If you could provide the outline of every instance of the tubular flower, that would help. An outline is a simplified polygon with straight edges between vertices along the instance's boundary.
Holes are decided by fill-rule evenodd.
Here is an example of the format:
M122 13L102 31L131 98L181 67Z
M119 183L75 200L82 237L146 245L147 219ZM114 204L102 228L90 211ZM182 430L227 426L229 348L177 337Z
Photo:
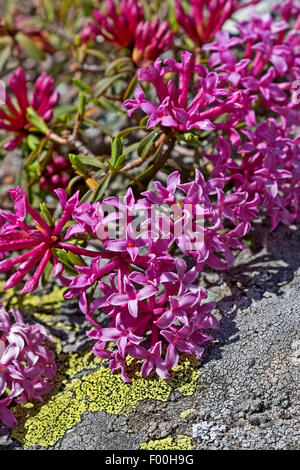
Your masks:
M139 266L142 261L138 259L133 265L131 273L124 263L117 269L118 288L114 287L109 288L104 282L99 282L100 291L106 296L94 300L91 306L91 313L99 308L111 318L109 325L105 329L93 321L94 328L88 332L88 336L96 340L93 351L96 356L104 358L111 358L110 367L113 372L121 368L122 380L131 381L126 374L126 355L143 361L141 372L143 376L148 376L152 369L155 369L158 375L163 378L169 377L168 368L172 368L177 364L180 352L196 355L200 359L204 351L203 344L213 338L203 332L202 329L218 328L218 323L211 314L214 304L210 302L201 304L207 296L206 291L195 284L192 291L175 276L162 276L162 265L154 267L153 262L145 271L144 275L139 271L134 270L134 266ZM174 261L169 260L169 269L174 269L176 265ZM166 352L163 347L164 343L168 346ZM86 318L91 318L89 313ZM111 346L112 341L116 346Z
M157 19L153 21L140 22L136 29L134 47L132 56L133 60L138 67L144 66L153 61L172 46L174 37L172 32L169 28L168 22L166 21L161 22Z
M189 37L193 40L195 44L201 45L206 42L213 39L217 32L221 30L225 22L237 11L248 6L257 4L261 0L252 0L244 2L240 0L190 0L191 7L189 13L186 13L183 7L181 0L175 0L175 11L177 20Z
M241 116L246 114L250 105L246 100L247 92L238 90L226 89L223 77L214 72L210 72L203 65L195 64L194 56L189 51L183 51L181 57L181 62L177 62L171 58L167 59L162 63L161 59L157 59L154 64L138 70L138 80L152 83L155 88L160 105L147 100L141 86L136 87L134 99L128 99L122 105L131 109L127 112L130 116L136 109L140 109L150 116L146 128L151 128L159 124L166 127L171 127L182 132L193 129L211 130L221 128L230 130L241 121ZM196 73L198 78L193 90L194 96L189 104L188 101L191 79ZM178 87L171 78L166 84L164 77L171 73L178 75ZM217 118L229 113L228 121L221 124L212 122Z
M0 262L0 272L6 272L18 265L15 272L7 281L3 289L7 289L18 285L33 268L38 265L34 274L25 284L21 294L23 294L33 291L38 287L39 281L49 261L53 260L55 264L58 262L52 249L64 247L66 250L77 253L81 250L88 255L88 252L70 243L64 243L61 232L78 204L78 192L68 200L65 191L62 189L55 190L63 209L63 213L56 225L48 225L36 210L32 208L27 199L27 194L19 187L14 190L10 190L10 194L14 202L14 213L7 211L1 210L0 215L6 222L1 228L0 252L5 252L24 250L24 252L15 258L9 259L5 259ZM31 216L31 223L25 221L27 216Z
M8 408L11 403L18 403L25 404L27 401L36 400L43 403L42 395L47 394L52 390L56 373L56 366L54 360L54 351L48 347L52 345L52 338L46 331L42 325L35 324L33 325L26 324L18 310L12 310L6 311L4 307L0 304L0 419L7 427L13 427L17 425L16 419L12 412Z
M4 109L0 109L0 129L4 129L15 133L15 138L5 143L3 147L7 150L11 150L17 147L17 146L27 134L30 124L26 116L29 105L47 122L52 119L53 109L57 104L59 99L59 94L54 91L54 81L52 77L49 77L44 73L36 80L32 97L30 101L28 99L26 78L22 68L18 68L11 77L10 82L10 88L16 100L16 104L12 101L7 92Z
M285 0L279 4L275 6L275 10L280 12L282 16L285 21L289 21L290 19L295 20L297 24L299 22L299 28L300 26L300 19L299 21L300 14L300 4L299 0Z
M206 156L215 163L214 176L227 178L233 182L236 191L246 191L251 199L255 194L259 195L261 207L266 210L271 219L273 231L280 222L288 225L299 220L300 208L299 142L295 139L285 137L281 129L274 120L269 119L266 123L260 124L254 132L245 129L243 132L248 139L239 147L239 152L243 156L239 163L232 159L230 145L221 137L217 147L218 155Z
M100 34L107 40L112 43L117 47L121 49L128 48L132 48L135 40L136 29L139 23L144 20L144 12L141 3L135 0L121 0L119 10L118 12L114 0L105 0L106 6L106 14L96 10L93 11L93 16L96 22L96 26L98 27L98 34Z
M129 381L126 371L126 358L127 354L143 361L142 374L147 376L154 368L160 377L168 378L168 370L177 364L180 351L201 357L204 351L203 344L212 338L202 330L218 327L218 322L210 315L214 305L205 301L207 294L196 282L199 272L205 264L217 269L229 268L233 262L232 250L245 248L240 239L248 233L251 221L257 217L257 195L250 201L247 192L238 191L232 194L222 192L227 178L214 178L206 183L201 172L197 171L194 182L181 184L179 172L169 175L166 187L158 182L154 182L155 191L150 190L142 194L145 198L135 201L131 189L122 203L115 197L106 198L103 203L83 204L75 209L72 217L77 223L69 229L69 234L90 232L102 241L104 250L84 266L75 266L79 274L70 279L62 278L64 285L68 287L67 298L79 296L79 306L94 328L87 334L97 341L93 349L94 355L111 359L110 366L112 371L121 370L123 380ZM195 267L188 271L185 261L171 256L168 251L175 243L182 252L195 259ZM126 229L121 237L111 236L111 232L103 229L109 222L126 220ZM94 315L98 308L110 318L109 326L102 328L97 322ZM170 206L170 213L153 214L154 207L161 204ZM97 285L101 294L89 303L90 293ZM203 224L196 224L198 206L202 207ZM109 205L117 211L105 216ZM137 227L136 215L142 212L143 215ZM112 341L115 347L109 346Z
M149 62L153 61L162 53L167 50L172 46L174 38L167 21L160 22L158 18L153 21L144 21L144 11L142 5L135 0L122 0L118 12L115 3L111 0L106 0L107 14L94 10L93 14L96 24L89 23L81 32L81 37L84 42L88 40L93 39L98 35L101 35L120 49L128 49L132 54L133 61L138 67L147 65Z

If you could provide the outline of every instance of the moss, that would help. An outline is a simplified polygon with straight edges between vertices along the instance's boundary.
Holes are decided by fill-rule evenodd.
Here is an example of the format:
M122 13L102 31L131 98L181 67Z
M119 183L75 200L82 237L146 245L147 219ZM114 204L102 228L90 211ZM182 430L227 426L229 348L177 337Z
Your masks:
M53 446L58 440L64 436L65 432L81 420L82 415L85 411L98 412L105 412L116 415L128 415L135 410L137 405L141 400L154 399L165 402L173 389L180 390L185 395L192 395L196 388L199 371L195 369L200 363L193 358L184 357L174 371L170 379L164 380L154 376L147 378L143 378L137 368L133 360L129 366L133 378L131 384L124 383L118 374L113 375L102 360L94 357L92 352L82 354L64 355L59 359L65 361L58 374L56 387L54 391L47 399L44 404L22 406L18 404L13 410L21 424L13 430L12 436L22 443L25 449L35 445L44 446Z
M152 440L147 443L143 443L139 446L141 450L195 450L196 448L195 444L193 440L190 436L183 435L179 435L175 438L170 436L164 439L156 440Z

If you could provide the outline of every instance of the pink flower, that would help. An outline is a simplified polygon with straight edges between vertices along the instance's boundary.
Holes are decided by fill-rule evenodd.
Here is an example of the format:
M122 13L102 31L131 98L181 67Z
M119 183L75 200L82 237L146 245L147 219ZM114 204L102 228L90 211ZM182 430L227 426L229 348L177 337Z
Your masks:
M81 32L81 36L84 42L88 40L93 39L98 35L102 35L106 40L112 43L120 49L125 49L131 51L133 62L138 66L144 66L153 61L162 53L171 48L174 38L167 21L160 22L158 18L153 21L148 20L144 22L144 12L142 4L135 0L121 0L119 9L116 8L116 3L112 0L105 0L106 4L106 14L96 10L93 11L93 16L96 22L94 26L91 24L87 25Z
M252 200L255 208L255 201L258 195L260 207L266 208L272 223L272 231L281 222L288 225L299 220L300 191L299 156L299 144L295 138L285 136L285 130L272 119L259 125L254 132L244 128L243 133L247 139L240 147L239 151L243 156L239 164L231 158L231 150L224 140L219 140L218 149L219 159L215 155L210 157L213 162L217 162L214 172L214 177L223 176L232 181L236 192L248 193L247 201L239 208L239 217L248 217L250 208L252 213L250 201Z
M40 179L39 183L41 187L54 191L56 189L62 188L66 188L70 180L69 174L68 173L71 169L71 164L67 159L62 156L53 156L47 165Z
M186 13L183 7L181 0L175 0L176 5L175 10L177 20L187 34L195 43L200 45L214 38L217 32L221 30L224 24L233 14L235 12L247 6L257 4L261 0L251 0L244 3L240 0L190 0L191 7L189 13Z
M144 66L153 61L164 52L172 47L174 37L172 32L169 28L168 22L166 21L161 22L157 19L153 21L140 22L136 29L134 47L132 56L133 60L138 67Z
M7 289L18 285L33 268L38 265L34 274L25 284L22 291L23 294L33 291L38 287L39 281L49 261L52 260L56 263L58 263L52 248L63 248L77 254L81 252L93 254L70 243L63 242L62 230L78 204L78 192L68 200L65 191L62 189L54 190L58 196L64 212L56 225L48 225L41 216L28 202L26 193L19 186L17 189L9 191L11 196L14 201L14 213L1 210L0 215L7 223L3 225L0 243L0 252L7 251L6 252L24 250L24 252L15 258L10 259L6 259L0 262L0 272L6 272L18 265L20 265L7 281L3 289ZM24 221L28 214L31 218L31 224Z
M54 352L49 347L52 343L52 339L41 325L30 325L25 323L19 311L15 310L6 311L4 307L0 304L0 420L6 425L10 427L16 426L17 422L13 414L7 407L12 403L25 403L29 400L43 401L42 395L47 394L52 390L56 373L56 366L54 362Z
M83 43L87 43L89 41L93 41L100 33L101 35L101 30L98 25L95 24L91 22L89 22L80 32L80 36Z
M157 59L154 64L138 70L138 80L153 83L159 101L158 105L146 99L142 89L138 87L133 99L126 100L122 105L131 109L127 112L131 115L133 111L139 108L150 116L146 128L151 128L159 124L165 127L171 127L182 132L192 129L212 130L219 128L230 129L240 122L242 114L246 114L250 105L245 98L247 93L242 91L229 90L223 87L224 83L223 77L214 72L209 72L204 66L195 64L194 56L187 51L183 51L181 57L181 62L176 62L173 58L166 59L163 64L161 59ZM228 121L221 125L217 125L212 121L226 113L230 113ZM198 79L192 90L193 96L190 102L188 102L191 80L197 74ZM164 79L171 72L178 76L178 86L172 78L166 83Z
M17 101L17 106L12 102L7 92L6 97L6 105L4 110L0 108L0 128L15 133L15 138L7 142L3 147L7 150L13 150L23 139L27 135L30 124L26 116L29 105L47 122L52 119L53 109L57 104L59 99L59 94L54 91L54 81L52 77L49 77L44 73L36 80L32 97L30 101L28 99L26 78L22 68L18 68L11 77L10 82L10 87Z
M132 48L135 40L136 30L138 25L144 18L144 11L141 3L135 0L121 0L119 9L118 11L113 0L105 0L106 6L106 14L96 10L93 11L93 16L96 22L100 34L107 40L112 43L117 47L121 49L128 48Z

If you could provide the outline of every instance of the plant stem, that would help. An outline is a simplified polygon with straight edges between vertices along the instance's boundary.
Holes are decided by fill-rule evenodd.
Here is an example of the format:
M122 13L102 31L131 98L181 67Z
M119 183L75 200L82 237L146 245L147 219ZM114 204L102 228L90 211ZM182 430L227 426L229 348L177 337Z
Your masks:
M75 136L68 133L65 137L60 136L54 133L53 131L49 130L46 136L51 140L62 145L68 145L74 147L80 154L94 158L95 158L95 156L82 142L78 140Z

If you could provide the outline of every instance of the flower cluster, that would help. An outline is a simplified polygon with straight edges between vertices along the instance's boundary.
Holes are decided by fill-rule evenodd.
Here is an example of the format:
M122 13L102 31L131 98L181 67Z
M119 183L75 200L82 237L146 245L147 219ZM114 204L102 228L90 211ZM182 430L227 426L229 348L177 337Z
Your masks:
M54 156L49 162L46 167L40 179L39 183L41 187L54 191L55 189L64 188L69 184L70 178L68 172L71 168L71 164L67 159L62 156Z
M240 121L248 112L252 103L248 98L248 92L225 87L227 82L222 75L210 71L201 64L196 64L194 56L189 51L183 51L180 63L171 58L166 59L163 63L160 58L146 68L138 70L138 81L153 83L160 104L158 105L146 99L143 89L139 86L135 89L134 99L128 99L122 105L131 109L127 113L131 115L137 109L141 109L150 116L146 128L151 128L159 124L165 127L170 127L181 132L193 129L211 130L220 129L226 129L230 133ZM193 99L188 103L191 82L196 74L198 78L193 85ZM172 78L166 82L163 78L171 73L177 75L178 87ZM218 118L224 118L222 123L213 122Z
M99 34L120 49L127 49L132 52L132 57L133 61L138 67L143 66L154 60L165 51L171 48L174 38L167 21L160 22L159 19L152 21L148 20L144 22L144 12L142 4L135 0L121 0L118 11L113 0L105 0L106 6L106 13L96 10L93 11L93 16L96 23L90 23L81 30L81 38L83 42L95 39Z
M259 125L254 132L244 129L243 132L247 138L246 142L240 146L238 150L243 156L239 162L232 158L232 151L228 143L220 137L217 146L217 155L206 155L215 165L213 176L225 178L233 183L236 191L245 191L250 199L258 195L261 207L266 210L271 219L271 227L273 231L280 222L289 225L300 220L300 166L299 139L286 138L282 129L272 118Z
M117 47L121 49L126 48L130 49L133 45L135 40L137 26L144 20L144 11L141 3L134 0L121 0L119 10L118 12L114 0L105 0L106 6L106 13L96 10L93 11L93 17L96 22L95 27L95 31Z
M10 88L17 102L16 104L11 100L7 92L4 109L0 109L0 129L4 129L15 134L15 138L5 143L3 149L10 150L15 149L27 134L30 126L30 122L27 118L27 109L30 105L45 122L52 120L53 108L57 105L59 98L59 93L54 91L54 82L53 78L48 76L44 73L36 80L32 97L29 102L27 92L27 84L25 75L22 68L18 68L12 75L10 79Z
M52 390L56 373L56 366L54 360L54 352L50 347L52 344L52 339L42 326L37 324L31 325L25 323L19 311L12 309L8 311L0 304L0 419L7 427L13 427L17 425L16 419L13 413L8 408L11 403L25 404L27 401L36 400L43 403L42 395L48 394Z
M240 0L190 0L191 5L189 13L185 12L182 4L182 0L175 0L176 5L175 10L177 20L189 38L193 40L195 44L200 45L214 38L217 32L220 31L226 21L237 11L248 6L257 4L261 0L252 0L244 2Z
M72 83L77 87L78 101L58 110L50 127L46 126L58 101L53 79L44 73L35 82L32 98L28 98L25 74L20 67L10 78L10 90L0 114L0 129L16 134L3 148L12 150L26 137L23 174L28 194L20 187L9 191L14 203L14 211L0 210L0 272L9 272L4 290L21 284L23 294L36 290L44 271L53 266L54 275L66 289L65 298L78 297L80 309L92 326L87 335L94 340L93 354L108 360L111 371L121 370L122 380L130 382L127 357L141 361L141 374L146 377L153 371L163 378L167 378L183 352L202 358L205 344L212 339L210 330L219 327L206 291L198 282L205 268L223 270L232 268L236 250L242 250L254 222L270 217L272 231L281 223L289 225L300 220L300 6L299 0L285 0L270 14L250 13L246 19L235 24L236 34L232 35L223 26L234 13L247 6L257 4L260 0L191 0L189 12L187 2L175 0L175 17L171 11L172 32L168 22L152 15L157 3L147 11L139 0L105 0L104 10L93 10L93 20L81 30L81 40L58 30L58 36L75 48L70 69L78 72ZM39 399L54 378L53 355L40 344L48 338L42 329L24 325L19 313L0 308L0 321L0 417L6 424L16 424L7 407L13 401L22 403L31 398ZM51 202L57 195L60 203L55 211L49 211L43 201L38 212L33 206L45 193L40 187L52 190L46 195ZM129 117L138 118L141 110L147 117L127 127L127 119L102 119L105 112L123 115L125 106ZM122 201L115 196L115 176L130 187ZM110 61L108 72L96 83L90 72L103 72ZM93 142L93 152L88 146L95 129L103 136ZM106 150L107 139L114 131L110 157ZM72 166L66 157L67 150L77 152L71 155ZM69 184L68 169L77 173ZM103 50L97 51L97 43L102 42ZM67 57L71 48L66 47L64 53ZM190 39L181 35L182 28ZM12 315L16 324L9 323Z
M63 213L56 225L51 220L51 216L47 212L48 224L42 217L29 203L26 192L19 187L14 190L10 190L10 194L14 202L14 213L8 211L0 210L0 216L2 221L0 245L0 252L9 252L23 250L27 250L15 258L5 259L0 262L0 272L6 272L19 265L15 272L7 281L3 289L11 288L19 284L32 269L38 264L37 268L33 275L25 284L22 290L22 294L28 293L33 291L38 287L39 281L48 263L52 260L55 265L59 264L55 255L55 249L63 248L76 254L79 253L88 254L89 252L71 243L64 242L62 231L65 225L71 217L73 212L78 204L78 192L68 200L65 191L61 189L54 190L59 198ZM31 218L31 224L25 220L27 216Z
M250 201L247 192L237 191L226 196L223 191L224 183L221 178L215 178L206 183L201 172L197 171L194 182L181 184L179 172L169 175L166 187L158 182L154 183L155 189L144 192L143 197L136 202L130 189L122 203L115 197L106 198L103 203L83 204L74 209L73 218L76 223L69 228L66 237L88 231L102 241L104 250L88 264L74 266L80 274L70 279L61 276L61 282L68 287L67 298L80 296L80 308L94 327L88 335L98 340L92 351L98 356L111 359L110 368L114 371L121 368L123 380L129 380L126 374L126 355L143 360L142 374L147 376L154 367L161 377L168 377L168 370L177 364L179 351L202 357L203 343L212 338L200 330L216 327L217 323L210 313L213 307L212 302L202 304L208 293L195 282L199 272L205 264L218 269L230 268L233 261L232 249L245 248L240 239L248 233L251 221L257 217L257 204L259 199L256 194ZM170 255L169 250L175 244L185 254L195 260L195 267L189 271L184 260ZM114 221L125 221L123 236L115 239L110 236L110 226ZM111 319L108 327L103 328L94 320L93 313L100 308ZM88 303L87 291L97 284L103 295ZM107 349L107 343L116 341L116 349ZM163 204L164 212L153 213ZM201 223L196 219L199 215L203 217ZM165 212L167 204L171 212ZM165 354L164 343L167 347Z

